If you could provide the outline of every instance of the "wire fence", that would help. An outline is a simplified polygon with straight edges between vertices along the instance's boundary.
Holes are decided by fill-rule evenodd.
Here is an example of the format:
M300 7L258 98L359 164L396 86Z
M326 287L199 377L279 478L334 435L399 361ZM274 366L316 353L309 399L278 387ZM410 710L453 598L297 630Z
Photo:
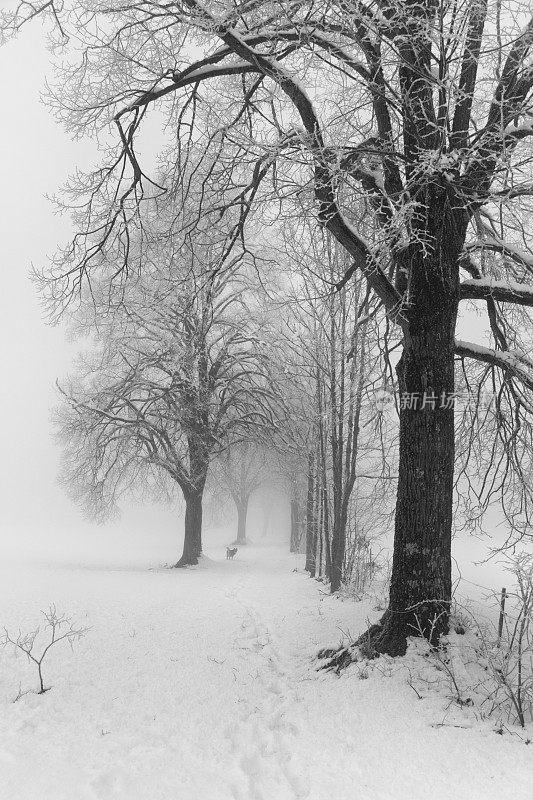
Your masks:
M488 597L484 598L485 602L494 601L493 606L495 614L500 614L502 592L505 591L505 599L511 600L511 605L514 598L519 600L519 596L516 592L510 591L504 586L499 589L495 589L463 577L459 576L456 581L453 594L455 602L460 606L468 610L468 605L474 605L485 607L480 601L463 594L458 594L457 590L461 583L465 583L483 590L488 593ZM502 614L509 621L517 622L519 617L509 612L507 607ZM495 621L489 616L481 611L481 616L491 622ZM467 602L464 606L457 602L458 597Z

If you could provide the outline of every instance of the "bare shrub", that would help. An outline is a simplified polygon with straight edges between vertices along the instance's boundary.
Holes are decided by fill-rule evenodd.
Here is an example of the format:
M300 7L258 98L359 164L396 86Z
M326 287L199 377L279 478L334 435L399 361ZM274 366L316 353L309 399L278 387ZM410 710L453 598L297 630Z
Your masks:
M352 536L348 543L344 573L344 593L361 600L378 574L383 570L384 562L381 558L382 551L380 549L376 554L372 549L373 539L363 533L359 533Z
M74 642L85 636L89 628L76 625L72 619L64 613L59 614L54 603L47 610L41 612L44 618L44 625L38 626L35 630L25 633L19 631L15 638L10 634L7 628L4 628L4 635L0 641L3 647L10 645L25 654L29 662L34 663L38 671L39 689L38 694L45 694L51 687L45 687L44 683L42 667L45 658L52 647L62 641L66 641L72 646ZM46 638L39 656L36 652L36 648L38 637L42 633ZM19 684L19 690L16 701L30 691L22 691Z
M507 593L507 598L511 600L512 613L505 615L501 640L487 650L487 656L498 686L491 696L493 710L504 705L507 709L508 715L524 728L527 722L533 720L533 556L523 553L512 560L510 568L516 579L516 591Z
M449 696L460 706L476 706L482 717L497 717L500 724L497 732L503 731L502 720L524 727L533 720L533 555L519 555L511 560L509 568L516 580L515 590L507 592L508 603L501 637L498 636L495 624L480 623L471 611L455 603L450 616L450 636L442 637L439 646L429 648L428 655L435 669L443 676L448 687ZM493 600L499 602L496 592ZM420 635L420 630L414 630L414 634Z

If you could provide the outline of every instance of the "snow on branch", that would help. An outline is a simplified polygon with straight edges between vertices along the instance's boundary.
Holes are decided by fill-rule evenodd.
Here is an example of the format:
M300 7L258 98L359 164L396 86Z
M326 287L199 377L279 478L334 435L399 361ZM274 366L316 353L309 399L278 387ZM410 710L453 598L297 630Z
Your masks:
M517 122L516 119L509 125L505 128L504 133L507 136L513 136L520 139L533 135L533 115L528 114L522 122Z
M512 303L524 306L533 306L533 286L526 285L521 283L505 281L499 281L488 278L489 279L471 279L463 281L460 286L461 299L477 299L482 300L491 299L500 302Z
M465 252L472 252L478 250L489 250L501 254L531 272L533 272L533 255L491 234L490 235L469 244L465 248Z
M522 384L527 388L533 391L533 362L523 353L517 350L507 351L502 351L484 347L479 345L461 340L455 340L455 351L458 356L470 358L497 367L519 379Z

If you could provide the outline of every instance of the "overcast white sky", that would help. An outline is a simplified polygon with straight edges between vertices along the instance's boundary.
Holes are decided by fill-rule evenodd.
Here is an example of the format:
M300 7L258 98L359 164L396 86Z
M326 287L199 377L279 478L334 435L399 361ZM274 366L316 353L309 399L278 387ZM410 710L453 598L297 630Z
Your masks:
M54 381L68 372L73 348L66 343L62 329L46 326L35 291L27 276L31 264L39 265L70 235L69 219L56 217L45 193L54 194L76 165L89 165L96 154L91 142L72 142L55 122L39 98L49 64L41 26L28 26L19 38L0 49L3 117L0 129L0 164L1 178L0 209L2 272L0 303L0 341L2 345L2 389L0 403L0 553L10 551L26 556L33 553L82 559L120 560L125 551L153 561L178 557L181 544L181 523L172 511L154 508L127 510L120 523L103 527L87 524L56 483L58 452L50 437L50 410L55 401Z
M68 219L56 216L45 194L54 194L76 165L90 165L96 151L90 142L72 142L56 123L39 99L49 63L41 26L27 27L17 40L0 49L0 73L2 77L3 111L0 133L0 248L2 264L2 280L0 286L0 326L2 390L0 394L0 551L45 552L86 555L105 551L117 557L124 547L154 553L154 561L165 552L170 559L179 555L180 522L170 511L157 509L135 510L125 514L120 524L103 528L87 524L56 483L58 452L50 437L50 410L55 402L54 380L68 372L73 346L67 345L62 329L46 325L36 292L28 278L29 266L43 264L59 243L68 240L70 228Z

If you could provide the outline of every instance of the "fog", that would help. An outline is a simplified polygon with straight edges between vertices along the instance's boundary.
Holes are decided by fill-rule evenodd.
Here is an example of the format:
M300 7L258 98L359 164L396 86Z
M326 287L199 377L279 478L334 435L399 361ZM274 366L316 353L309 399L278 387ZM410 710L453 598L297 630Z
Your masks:
M0 130L2 187L0 216L3 262L0 325L2 358L0 494L0 552L11 556L117 562L134 558L172 559L178 554L181 531L178 511L158 507L126 508L120 522L99 526L86 522L56 481L60 453L51 439L50 412L57 399L54 381L67 373L75 346L67 343L62 327L47 326L35 289L28 278L31 265L40 266L70 234L69 218L57 216L46 194L53 195L76 166L89 166L96 150L89 141L72 142L42 104L40 97L48 67L48 55L39 25L29 26L19 38L0 49L0 71L3 77L5 112Z

